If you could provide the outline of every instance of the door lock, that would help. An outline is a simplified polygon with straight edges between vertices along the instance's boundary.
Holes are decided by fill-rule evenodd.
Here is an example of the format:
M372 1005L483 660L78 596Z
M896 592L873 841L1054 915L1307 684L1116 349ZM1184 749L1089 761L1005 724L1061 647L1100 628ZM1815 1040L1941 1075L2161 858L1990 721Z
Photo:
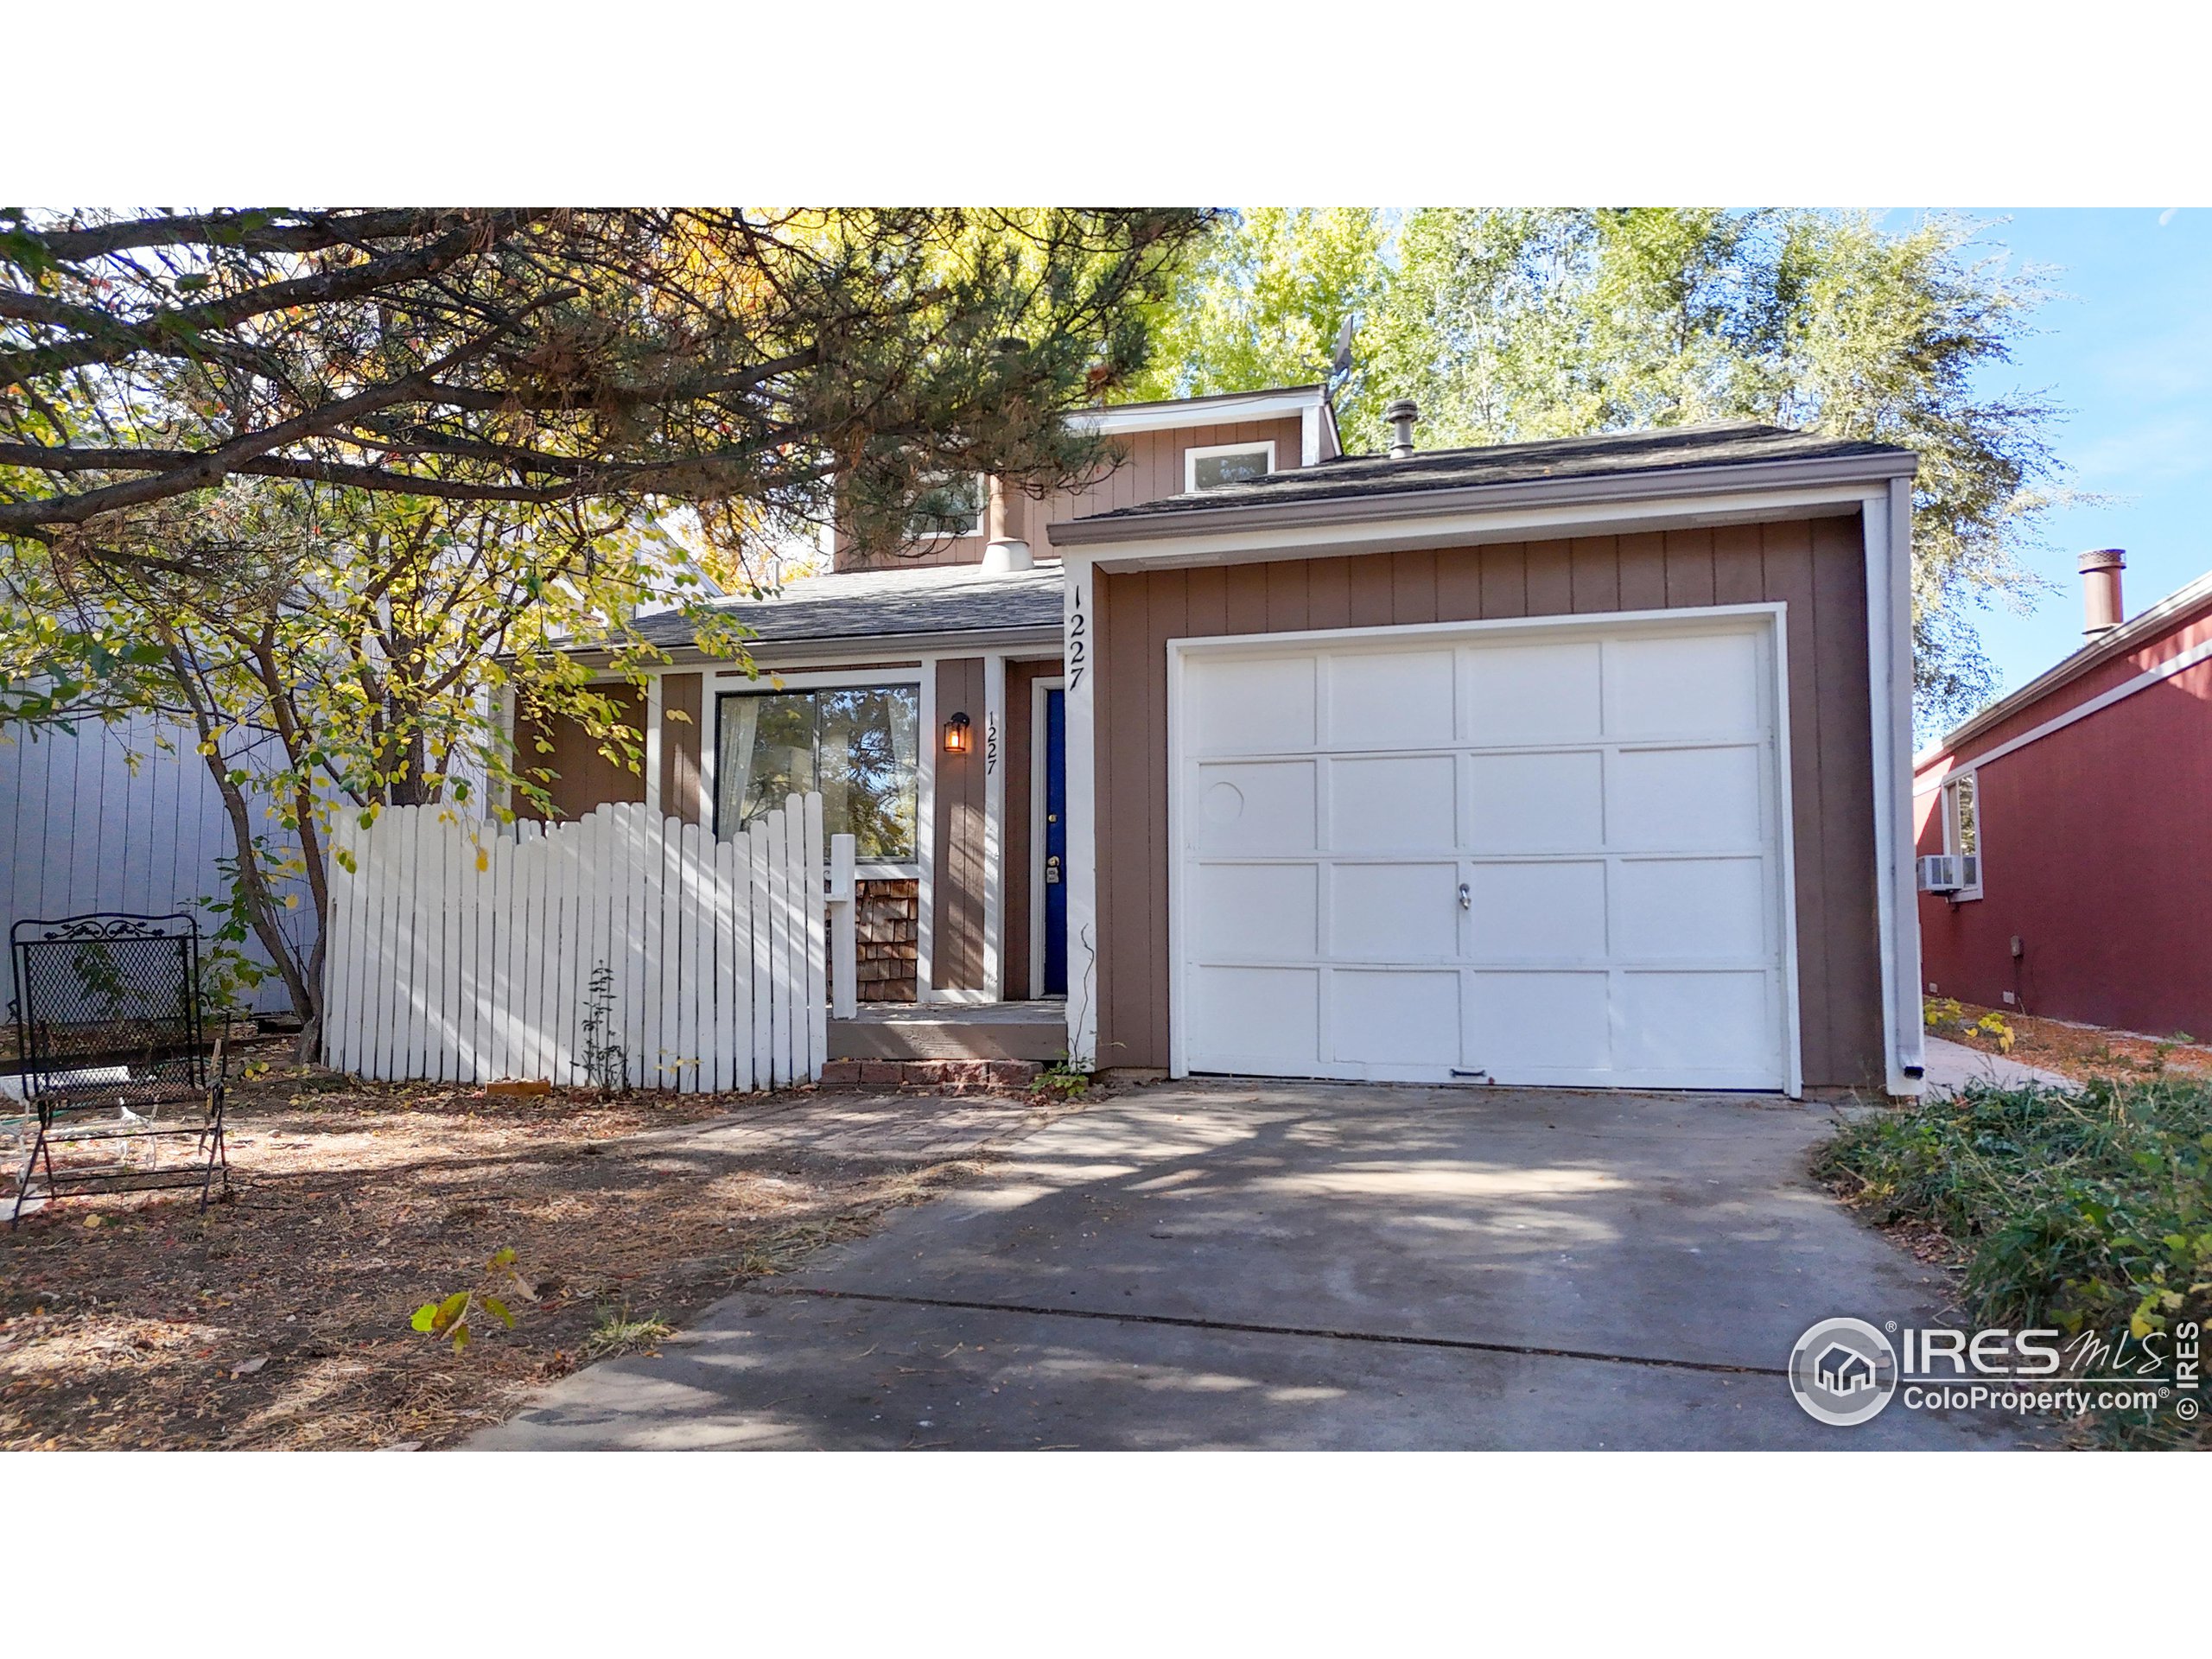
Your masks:
M1471 894L1470 884L1463 882L1459 885L1458 896L1459 907L1464 911L1470 911L1471 907Z
M1061 861L1058 856L1053 855L1047 858L1045 869L1045 880L1047 884L1058 884L1061 880Z

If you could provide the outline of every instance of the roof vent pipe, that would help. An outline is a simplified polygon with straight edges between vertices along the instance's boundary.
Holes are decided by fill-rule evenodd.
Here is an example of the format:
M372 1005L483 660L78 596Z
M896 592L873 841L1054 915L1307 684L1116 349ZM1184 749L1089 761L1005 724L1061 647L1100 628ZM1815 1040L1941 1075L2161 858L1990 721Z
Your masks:
M1413 429L1421 416L1414 400L1401 398L1389 404L1383 412L1384 420L1393 428L1393 436L1389 453L1389 458L1396 460L1410 457L1414 452Z
M2124 619L2121 573L2125 566L2124 549L2104 549L2082 553L2078 560L2078 569L2082 577L2085 620L2084 636L2094 639L2118 626Z

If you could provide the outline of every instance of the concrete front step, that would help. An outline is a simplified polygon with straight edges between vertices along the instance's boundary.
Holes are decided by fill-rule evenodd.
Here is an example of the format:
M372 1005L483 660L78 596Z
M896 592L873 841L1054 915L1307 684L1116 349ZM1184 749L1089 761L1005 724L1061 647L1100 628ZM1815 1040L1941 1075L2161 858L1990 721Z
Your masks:
M927 1059L901 1060L849 1058L824 1062L819 1083L824 1088L912 1088L944 1093L1020 1090L1029 1088L1044 1069L1040 1063L1017 1059Z
M850 1020L831 1019L827 1032L830 1055L838 1060L924 1061L928 1060L1053 1062L1067 1051L1065 1004L1057 1001L985 1004L869 1005Z

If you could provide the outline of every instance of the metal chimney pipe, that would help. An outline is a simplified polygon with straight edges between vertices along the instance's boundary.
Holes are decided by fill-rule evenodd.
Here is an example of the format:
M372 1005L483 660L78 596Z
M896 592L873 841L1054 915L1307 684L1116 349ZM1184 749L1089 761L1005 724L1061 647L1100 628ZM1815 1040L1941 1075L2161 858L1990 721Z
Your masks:
M2105 549L2084 552L2078 556L2078 569L2082 577L2085 614L2084 636L2094 639L2118 626L2124 619L2121 572L2125 566L2124 549Z
M1389 452L1390 459L1406 459L1414 453L1413 429L1420 416L1416 403L1410 399L1398 399L1388 405L1383 413L1384 418L1393 428L1394 435Z

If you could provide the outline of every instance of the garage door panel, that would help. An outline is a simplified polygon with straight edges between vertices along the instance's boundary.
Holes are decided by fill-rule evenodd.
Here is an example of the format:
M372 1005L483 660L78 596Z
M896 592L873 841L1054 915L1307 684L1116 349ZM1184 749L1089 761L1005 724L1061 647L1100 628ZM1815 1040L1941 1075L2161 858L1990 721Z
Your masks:
M1417 961L1456 959L1459 948L1458 866L1454 863L1387 864L1337 863L1332 869L1331 955L1337 959Z
M1607 973L1476 971L1468 975L1466 1063L1507 1082L1535 1071L1606 1071L1612 1066L1611 1000Z
M1724 859L1630 859L1621 861L1612 886L1611 931L1618 954L1643 962L1756 959L1770 953L1767 898L1770 884L1763 858Z
M1452 848L1456 842L1456 764L1452 755L1438 755L1332 760L1327 763L1329 845L1332 851L1355 853L1424 851Z
M1609 846L1624 851L1666 851L1696 849L1757 849L1766 837L1768 813L1763 796L1760 749L1748 746L1619 751L1612 757L1605 787Z
M1620 990L1622 1066L1632 1071L1762 1073L1770 1069L1780 1034L1775 1028L1771 979L1764 971L1625 973Z
M1607 950L1606 869L1602 861L1477 863L1470 869L1470 953L1475 960L1503 963L1599 959Z
M1314 747L1317 664L1312 657L1232 658L1210 663L1195 702L1191 752L1202 755L1273 753L1300 751Z
M1461 1063L1459 976L1456 972L1402 973L1336 969L1331 980L1331 1054L1336 1062L1368 1067L1448 1071Z
M1764 622L1752 628L1578 618L1562 639L1476 629L1379 645L1370 635L1282 645L1282 658L1192 652L1184 658L1185 707L1214 708L1196 747L1175 772L1181 825L1177 1022L1179 1063L1193 1070L1438 1082L1477 1069L1503 1083L1775 1088L1790 1080L1783 876L1788 855L1777 778L1781 708Z
M1317 762L1301 761L1204 763L1196 769L1196 811L1188 816L1187 838L1193 850L1207 854L1294 854L1315 850Z
M1319 870L1312 864L1240 864L1208 862L1193 865L1191 906L1195 949L1200 956L1264 961L1311 961L1318 953Z
M1447 745L1454 740L1453 652L1444 649L1424 652L1402 651L1333 657L1328 660L1327 746L1340 748Z
M1462 651L1462 674L1466 687L1467 741L1477 745L1510 745L1597 740L1601 734L1601 645L1594 640L1562 643L1484 645Z
M1194 1028L1191 1063L1200 1069L1247 1069L1306 1068L1309 1074L1319 1065L1319 969L1201 966L1195 970L1192 1009Z
M1747 632L1717 635L1662 635L1609 640L1605 646L1605 716L1606 736L1615 739L1660 736L1692 737L1753 735L1764 727L1764 668L1759 639Z
M1471 755L1467 763L1470 788L1468 848L1476 853L1519 853L1596 849L1604 844L1605 796L1603 755L1596 751Z

